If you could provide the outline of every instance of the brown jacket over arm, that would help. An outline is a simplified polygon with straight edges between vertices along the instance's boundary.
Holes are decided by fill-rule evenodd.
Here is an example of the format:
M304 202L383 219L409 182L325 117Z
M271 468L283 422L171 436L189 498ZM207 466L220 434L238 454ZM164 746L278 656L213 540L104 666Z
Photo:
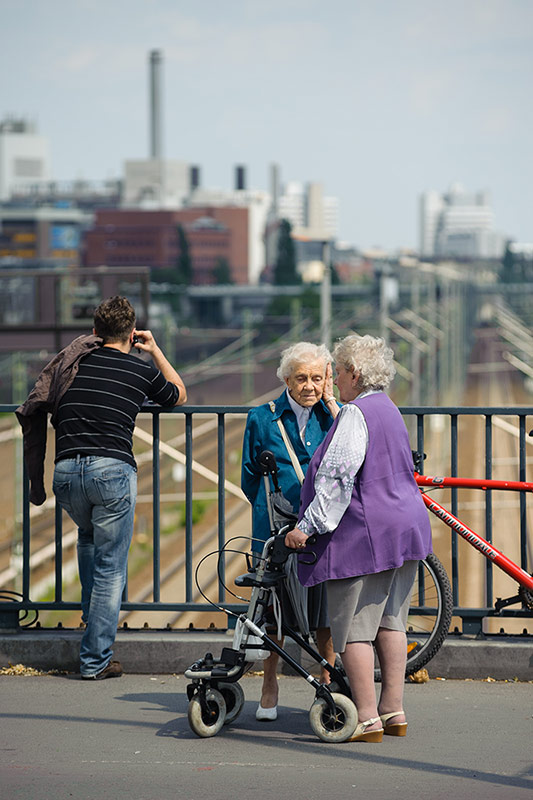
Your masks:
M48 413L52 414L52 423L60 399L69 387L77 373L80 360L101 344L103 340L91 334L79 336L58 354L44 367L27 399L15 412L23 431L23 442L24 458L30 481L30 501L36 505L41 505L46 499L44 484L44 462L46 451Z

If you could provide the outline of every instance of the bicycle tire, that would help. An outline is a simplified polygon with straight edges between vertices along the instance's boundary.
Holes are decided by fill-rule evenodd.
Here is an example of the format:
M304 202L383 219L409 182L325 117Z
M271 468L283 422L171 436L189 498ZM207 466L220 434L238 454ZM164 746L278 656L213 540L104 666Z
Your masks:
M406 631L408 651L406 669L406 676L412 675L428 663L440 649L449 631L453 610L453 599L451 587L446 571L437 556L431 554L419 564L413 589ZM376 661L375 680L381 681L381 672ZM424 613L417 613L422 606Z

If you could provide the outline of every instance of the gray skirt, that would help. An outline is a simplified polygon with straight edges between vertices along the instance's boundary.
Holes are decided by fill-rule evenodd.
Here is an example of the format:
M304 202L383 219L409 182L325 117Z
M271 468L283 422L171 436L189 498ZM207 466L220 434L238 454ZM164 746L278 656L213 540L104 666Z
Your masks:
M374 642L380 627L392 630L401 630L405 631L412 589L419 561L407 561L400 568L363 576L327 581L327 592L329 619L334 648L337 653L343 653L349 642Z

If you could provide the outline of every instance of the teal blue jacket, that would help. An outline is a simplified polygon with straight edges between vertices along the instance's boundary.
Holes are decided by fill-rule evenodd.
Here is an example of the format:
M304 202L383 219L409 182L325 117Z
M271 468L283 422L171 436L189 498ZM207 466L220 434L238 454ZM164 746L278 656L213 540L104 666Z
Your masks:
M253 550L261 552L263 542L271 536L264 480L258 465L258 458L263 450L270 450L274 454L278 467L278 479L282 493L292 505L295 511L299 510L300 486L276 420L281 418L304 474L315 450L325 437L333 422L333 418L322 401L314 405L311 411L305 433L305 444L301 440L298 429L296 416L292 410L285 391L274 401L275 409L274 414L268 403L252 409L248 414L243 443L241 482L242 490L252 505Z

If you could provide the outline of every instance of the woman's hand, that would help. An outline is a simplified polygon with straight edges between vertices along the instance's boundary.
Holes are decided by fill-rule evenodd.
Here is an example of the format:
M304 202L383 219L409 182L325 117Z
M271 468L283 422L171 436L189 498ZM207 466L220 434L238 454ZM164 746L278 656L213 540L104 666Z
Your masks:
M302 549L305 547L308 537L307 535L297 528L295 528L286 534L285 541L286 546L292 549Z
M325 378L323 386L322 400L333 418L335 419L339 412L339 408L334 393L333 373L331 363L327 362Z
M334 392L333 375L331 363L328 362L326 366L325 378L323 386L322 397L323 402L326 403L331 399L335 399L334 396Z

